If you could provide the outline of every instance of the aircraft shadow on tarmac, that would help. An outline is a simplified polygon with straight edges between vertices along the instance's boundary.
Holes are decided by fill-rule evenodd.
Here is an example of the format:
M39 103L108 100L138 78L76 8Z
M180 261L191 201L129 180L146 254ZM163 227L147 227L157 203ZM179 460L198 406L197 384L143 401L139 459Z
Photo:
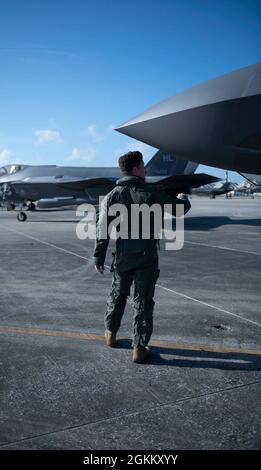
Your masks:
M212 230L221 226L230 225L240 225L261 227L261 219L243 219L239 218L235 219L231 219L230 217L224 216L206 216L200 217L189 217L185 218L185 222L184 225L186 230L200 230L205 231ZM175 226L175 221L174 224Z
M80 220L79 218L79 220L59 219L46 219L42 218L44 219L30 219L29 222L32 223L32 222L35 223L35 222L40 223L65 223L78 224Z
M70 218L72 219L58 219L54 218L50 219L44 217L45 214L52 213L53 213L70 212L75 211L76 214L76 209L71 207L67 207L69 208L55 208L36 210L28 220L31 224L32 222L45 223L72 223L77 224L80 220L80 218L76 219ZM41 220L40 216L44 216ZM65 214L66 217L66 213Z
M238 353L232 353L214 352L199 350L191 350L166 347L150 346L151 355L144 364L163 366L198 368L208 368L228 370L253 371L253 370L257 371L261 370L261 355ZM117 348L122 349L132 349L131 340L125 339L119 339L117 342ZM162 357L166 355L168 358ZM173 355L173 358L168 357Z
M185 223L184 221L185 230L196 231L209 231L225 225L237 225L252 226L261 227L261 219L243 219L239 218L235 219L232 219L226 216L200 216L198 217L185 217ZM29 220L30 223L34 222L41 223L72 223L77 224L81 219L56 219L38 218L38 216L43 215L49 212L57 212L57 210L52 209L48 209L38 213L36 218L32 216ZM174 217L172 227L174 231L176 224L176 219ZM60 213L64 210L59 210Z
M64 212L68 211L68 212L76 210L74 207L66 207L64 208L56 208L40 209L35 210L37 211L32 211L39 214L42 214L51 212Z

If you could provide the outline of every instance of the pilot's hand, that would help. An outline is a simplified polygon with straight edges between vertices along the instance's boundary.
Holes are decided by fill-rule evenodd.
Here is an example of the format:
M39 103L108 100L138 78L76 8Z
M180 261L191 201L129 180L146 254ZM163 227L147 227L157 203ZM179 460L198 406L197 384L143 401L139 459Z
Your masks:
M179 193L177 196L178 199L187 199L187 195L186 195L183 193Z
M94 267L96 272L102 274L104 274L104 266L100 265L95 265Z

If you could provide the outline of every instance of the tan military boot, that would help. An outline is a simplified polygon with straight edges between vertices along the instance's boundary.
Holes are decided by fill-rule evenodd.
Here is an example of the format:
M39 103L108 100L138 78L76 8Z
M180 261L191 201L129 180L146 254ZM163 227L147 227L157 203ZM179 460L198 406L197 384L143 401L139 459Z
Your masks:
M140 346L136 348L134 348L133 353L133 362L137 363L141 363L145 361L150 355L150 351L148 347L144 347Z
M116 345L116 334L108 330L106 330L105 333L105 338L107 346L111 347L115 347Z

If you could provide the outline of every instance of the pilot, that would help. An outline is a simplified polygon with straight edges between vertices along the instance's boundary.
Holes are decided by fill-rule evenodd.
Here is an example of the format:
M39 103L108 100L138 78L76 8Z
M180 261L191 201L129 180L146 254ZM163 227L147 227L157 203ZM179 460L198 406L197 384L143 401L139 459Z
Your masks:
M105 325L105 336L106 344L111 347L116 347L116 335L119 330L125 307L132 283L134 284L133 308L133 350L132 361L138 363L143 362L150 354L148 345L153 329L153 314L155 285L159 275L158 260L158 239L150 227L150 238L143 239L140 235L136 239L131 237L130 228L126 237L118 237L116 241L116 251L112 265L113 276L111 288L107 303L107 308L104 319ZM185 214L190 208L190 202L184 194L180 194L176 197L168 194L154 185L145 182L145 170L142 154L138 151L131 151L119 157L119 166L123 177L118 180L114 189L104 198L97 222L97 236L94 253L94 265L97 272L103 275L104 269L104 264L109 241L108 226L115 217L110 214L109 208L115 204L121 204L126 207L128 220L131 227L131 207L134 203L139 206L145 203L150 207L157 202L162 208L164 204L172 204L174 215L177 204L183 204ZM104 223L107 227L104 233Z

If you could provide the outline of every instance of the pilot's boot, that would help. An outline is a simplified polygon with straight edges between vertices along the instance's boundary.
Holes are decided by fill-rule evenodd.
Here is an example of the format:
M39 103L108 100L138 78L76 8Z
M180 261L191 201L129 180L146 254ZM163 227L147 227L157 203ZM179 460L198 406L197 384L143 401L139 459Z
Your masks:
M106 330L105 333L105 338L107 346L111 347L115 347L116 345L116 334L108 330Z
M133 362L137 363L141 363L145 361L150 355L150 351L148 347L138 346L140 347L135 347L133 351Z

